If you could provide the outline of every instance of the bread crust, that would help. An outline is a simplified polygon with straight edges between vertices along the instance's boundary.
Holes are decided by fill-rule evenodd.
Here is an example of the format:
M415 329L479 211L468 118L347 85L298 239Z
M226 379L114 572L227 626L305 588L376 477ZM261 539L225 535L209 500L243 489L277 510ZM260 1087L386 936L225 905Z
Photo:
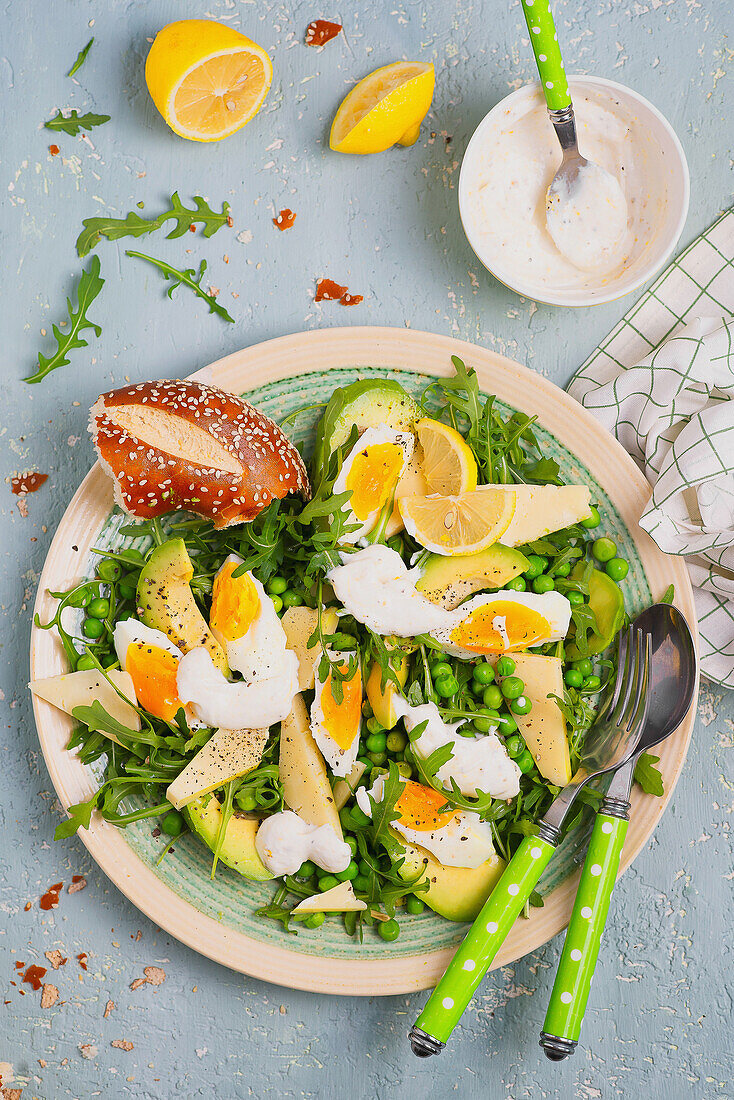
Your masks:
M151 381L103 393L90 411L89 429L102 466L113 481L116 504L132 516L149 519L173 510L187 509L211 520L218 529L250 521L273 500L295 492L309 500L310 487L306 468L297 449L274 421L234 394L197 381Z

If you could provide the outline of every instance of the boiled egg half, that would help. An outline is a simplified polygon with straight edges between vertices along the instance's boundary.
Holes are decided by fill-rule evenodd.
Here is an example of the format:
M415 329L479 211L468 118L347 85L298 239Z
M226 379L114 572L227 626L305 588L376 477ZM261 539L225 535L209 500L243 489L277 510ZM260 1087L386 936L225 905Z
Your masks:
M231 553L225 560L214 579L210 615L210 630L225 650L230 668L239 672L250 682L271 678L282 671L287 647L286 635L271 598L265 591L260 581L249 571L237 576L233 575L243 563L243 558Z
M334 775L343 777L348 774L356 761L359 745L362 711L362 682L359 664L349 678L341 680L341 699L334 688L333 674L330 670L324 683L319 680L319 662L316 663L315 692L310 712L310 728L317 745ZM349 671L349 654L330 653L331 660L343 674Z
M113 640L120 667L131 675L139 704L151 714L168 722L172 722L178 710L185 707L178 692L177 675L180 661L184 653L161 631L147 626L133 618L117 622L114 631ZM191 714L187 711L187 719L191 719Z
M432 636L447 654L471 661L480 654L489 654L520 650L563 639L567 635L571 614L571 605L566 597L556 591L540 594L503 590L487 595L479 595L469 600L451 613L451 624L431 632Z
M403 784L402 792L395 804L395 810L401 815L390 823L406 840L427 850L445 866L476 868L495 854L490 824L482 821L477 813L441 808L446 806L446 797L432 788L407 779ZM356 801L365 814L372 817L372 806L369 795L377 803L381 802L384 792L384 777L379 776L369 791L360 787L356 793Z
M380 513L393 494L399 478L412 456L415 440L411 433L399 432L383 425L365 430L346 457L333 486L334 495L350 490L351 496L345 507L348 513L347 524L357 524L354 530L342 536L342 543L354 543L367 534L375 527Z

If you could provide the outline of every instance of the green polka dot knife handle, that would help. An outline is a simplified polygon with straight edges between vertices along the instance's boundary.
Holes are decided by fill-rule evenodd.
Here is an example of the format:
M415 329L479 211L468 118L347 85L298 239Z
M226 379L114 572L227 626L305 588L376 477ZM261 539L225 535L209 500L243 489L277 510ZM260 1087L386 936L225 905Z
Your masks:
M411 1042L416 1053L423 1053L418 1047L422 1043L440 1048L445 1044L509 932L555 850L553 845L538 837L528 837L523 840L435 989L411 1033ZM427 1048L424 1053L436 1053Z
M578 1040L612 894L618 871L628 824L628 820L600 812L596 818L574 906L541 1037L541 1044L551 1059L559 1060L574 1049Z
M549 110L561 110L571 105L571 99L555 26L548 0L521 0L523 12L525 16L546 102Z

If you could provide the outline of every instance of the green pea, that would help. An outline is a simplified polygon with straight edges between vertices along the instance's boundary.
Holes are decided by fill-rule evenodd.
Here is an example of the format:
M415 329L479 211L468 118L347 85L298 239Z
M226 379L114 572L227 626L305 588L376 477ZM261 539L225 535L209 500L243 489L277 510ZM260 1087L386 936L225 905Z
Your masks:
M379 922L377 927L378 933L384 941L391 942L397 939L400 933L399 923L394 919L390 919L386 921Z
M116 581L122 576L123 570L119 562L112 559L104 559L99 564L97 568L97 576L102 580L109 583Z
M591 512L589 517L581 521L582 526L588 529L593 529L599 526L601 522L601 517L599 511L595 506L591 506L590 512Z
M364 877L368 878L370 874L372 869L369 863L363 859L361 859L358 864L359 870L359 874Z
M370 823L370 819L359 806L354 806L350 808L351 819L355 826L365 826Z
M394 753L402 753L408 743L408 737L403 733L399 731L391 731L386 738L386 747L389 752Z
M453 675L453 668L449 663L442 661L443 662L438 662L431 666L431 674L434 681L449 676Z
M488 733L490 729L497 727L499 720L499 713L495 710L486 708L473 717L473 724L480 733Z
M90 602L87 609L87 614L93 618L104 619L109 613L110 607L110 603L108 599L97 597Z
M118 584L118 593L121 599L132 600L136 599L136 585L124 579Z
M322 912L318 912L309 915L303 922L304 926L310 929L315 929L323 925L325 918L325 914Z
M515 758L521 755L525 750L525 744L521 737L515 735L510 737L505 741L505 746L508 754L511 758Z
M129 566L129 559L134 559L132 560L141 564L137 568L140 568L146 559L146 555L137 548L126 548L124 551L127 560L125 564Z
M177 837L184 831L185 825L185 821L181 813L174 809L165 814L161 822L161 831L166 834L173 837Z
M527 586L524 577L519 576L512 579L506 586L506 588L512 591L520 592L525 591Z
M586 677L583 682L583 689L588 690L595 691L599 689L601 685L601 681L599 677L593 674L592 676Z
M286 592L288 585L286 579L280 576L273 576L268 582L266 586L267 593L271 595L281 595Z
M373 710L368 700L365 700L362 705L362 714L366 719L370 719L373 715Z
M487 662L483 662L476 665L473 671L473 680L479 685L485 687L493 683L495 678L495 671L491 664Z
M103 624L99 619L93 618L86 618L82 625L82 631L85 636L91 639L99 639L102 635L105 629Z
M592 546L592 553L594 558L601 563L607 563L616 556L617 552L616 544L610 539L606 537L602 537L595 540Z
M406 901L406 910L409 915L419 915L423 913L425 909L425 904L421 899L414 895L410 895Z
M385 752L387 739L385 732L370 734L366 741L366 747L369 754L384 754Z
M548 563L548 559L540 555L530 554L527 559L529 564L527 569L524 572L526 578L532 580L540 576L546 570Z
M516 665L514 660L508 656L501 656L497 663L497 675L504 677L511 676L515 671Z
M583 675L577 669L571 668L564 674L564 681L567 686L574 688L580 688L583 683Z
M76 663L76 671L82 671L91 670L97 667L90 655L86 654L82 654L78 659Z
M353 888L358 893L366 893L369 889L369 879L366 875L358 874L353 881Z
M565 563L554 568L553 572L556 577L564 578L569 576L571 570L571 566L569 563Z
M580 672L584 678L593 674L594 670L592 661L588 658L584 658L574 662L572 667Z
M397 765L398 771L401 776L406 779L410 779L412 777L413 771L412 765L405 761L400 761Z
M358 849L358 845L356 837L352 835L345 835L345 842L348 846L353 857L355 855Z
M581 592L572 591L566 594L569 602L572 606L579 606L585 603L585 598Z
M318 888L321 892L325 892L339 885L339 879L332 875L326 875L318 879Z
M280 596L276 595L272 595L271 600L272 604L276 613L280 613L283 608L283 602Z
M441 678L434 683L435 690L440 697L447 698L453 695L458 691L459 687L458 681L454 675L449 675Z
M528 714L532 709L532 702L524 695L520 695L520 696L510 701L510 708L514 714L523 715Z
M302 595L292 590L288 589L282 593L282 603L285 608L300 606L303 602Z
M518 728L517 723L511 715L507 714L501 714L498 724L498 730L504 737L515 732Z
M495 685L490 685L485 691L483 695L483 703L487 708L495 710L501 706L503 701L503 694L499 687Z
M307 880L313 877L317 871L316 865L311 860L306 860L301 866L296 873L296 878Z
M555 587L555 583L552 577L545 574L533 579L532 586L535 593L542 594L552 591Z
M238 804L242 812L249 813L254 812L257 806L257 800L255 794L251 791L245 791L237 797Z
M387 761L387 754L383 751L379 751L375 752L369 752L368 755L372 764L375 766L380 767L384 765Z
M625 579L629 571L629 565L626 560L620 557L614 557L606 563L605 569L610 578L617 582Z
M529 772L534 766L534 760L530 751L526 748L519 757L516 758L516 762L522 773L525 774Z
M357 877L358 873L358 864L352 859L346 869L336 874L336 878L340 881L351 881Z
M501 683L501 692L505 699L510 700L515 700L523 696L525 688L524 682L518 676L509 676Z
M373 716L367 721L366 725L369 735L375 735L384 731L384 728L377 718Z

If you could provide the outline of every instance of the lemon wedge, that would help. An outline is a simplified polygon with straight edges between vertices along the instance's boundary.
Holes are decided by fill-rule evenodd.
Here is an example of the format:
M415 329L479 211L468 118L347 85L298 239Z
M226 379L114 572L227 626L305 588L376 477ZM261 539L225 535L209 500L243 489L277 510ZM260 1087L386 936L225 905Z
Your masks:
M429 494L454 495L467 492L475 489L477 485L477 464L473 453L461 434L454 428L435 419L423 418L415 425L422 451L422 459L421 468L427 483Z
M397 143L407 146L414 144L419 135L420 125L431 105L435 83L435 72L432 64L401 62L382 67L361 80L347 95L336 112L330 134L330 147L337 152L356 154L369 154L383 151Z
M218 141L243 127L260 109L272 82L272 64L268 55L259 45L231 27L209 20L190 19L171 23L158 32L147 57L145 75L150 94L158 110L174 132L187 139L205 142Z
M477 553L498 541L511 522L515 509L515 495L488 486L455 495L408 496L400 498L399 507L405 528L419 544L434 553L447 556Z

